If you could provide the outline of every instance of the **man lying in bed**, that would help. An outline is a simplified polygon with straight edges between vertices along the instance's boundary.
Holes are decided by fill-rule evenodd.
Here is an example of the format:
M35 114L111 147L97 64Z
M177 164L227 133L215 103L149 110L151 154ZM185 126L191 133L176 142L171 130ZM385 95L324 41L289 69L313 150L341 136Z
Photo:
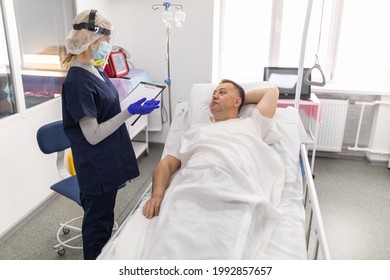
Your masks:
M259 88L245 93L241 86L230 80L222 80L212 94L209 106L212 116L209 122L191 127L182 137L181 145L176 152L169 154L161 160L154 171L151 198L144 204L143 213L147 219L160 215L156 228L156 234L146 257L156 259L238 259L257 258L266 246L273 229L279 219L280 213L275 207L278 203L284 183L284 171L278 155L262 141L268 132L276 109L279 93L276 87ZM243 104L258 104L249 118L240 118L239 111ZM176 171L177 173L171 181L171 177Z

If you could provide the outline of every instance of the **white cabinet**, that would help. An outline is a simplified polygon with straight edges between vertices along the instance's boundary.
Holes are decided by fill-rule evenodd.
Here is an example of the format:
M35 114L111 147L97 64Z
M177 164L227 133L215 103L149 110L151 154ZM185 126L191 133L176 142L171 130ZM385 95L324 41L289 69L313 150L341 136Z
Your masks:
M132 138L132 142L133 148L137 159L142 153L149 153L148 136L148 119L147 115L142 115L133 125L128 123L127 122L127 126L129 133L131 140ZM135 141L134 139L143 129L145 132L145 141Z
M148 115L143 115L138 119L139 115L131 117L126 123L132 142L134 151L137 158L143 153L149 153L148 136ZM119 98L121 102L140 82L150 82L150 78L148 73L141 69L132 69L129 74L122 78L112 78L110 79L114 85L117 89L119 94ZM138 141L133 139L142 131L145 131L145 141ZM131 102L135 102L140 98L135 95Z
M314 164L316 151L316 147L318 136L319 126L321 122L322 117L322 113L321 102L314 93L311 93L311 98L308 100L300 100L299 105L299 113L303 124L306 130L307 135L307 139L304 140L305 145L312 150L311 166L312 172L314 169ZM279 99L278 103L278 107L295 106L295 100L291 99Z

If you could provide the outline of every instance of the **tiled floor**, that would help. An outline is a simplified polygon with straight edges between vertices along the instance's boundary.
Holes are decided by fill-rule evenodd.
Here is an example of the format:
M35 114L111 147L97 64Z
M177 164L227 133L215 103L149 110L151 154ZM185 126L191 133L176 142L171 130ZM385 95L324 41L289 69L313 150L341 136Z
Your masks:
M317 158L314 169L316 188L332 258L338 260L342 259L353 260L377 260L381 259L390 260L390 170L385 166L370 165L367 161L359 160L324 158Z

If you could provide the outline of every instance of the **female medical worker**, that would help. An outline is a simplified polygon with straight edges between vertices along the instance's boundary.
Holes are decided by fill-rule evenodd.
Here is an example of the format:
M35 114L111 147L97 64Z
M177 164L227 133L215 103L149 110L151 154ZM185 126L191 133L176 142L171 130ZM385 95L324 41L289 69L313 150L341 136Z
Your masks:
M112 23L95 10L86 10L76 16L73 23L73 28L64 42L68 53L63 62L70 65L62 90L62 109L64 130L70 141L75 168L80 188L80 198L84 213L82 227L83 249L84 259L96 259L111 235L114 222L114 208L118 188L122 186L129 180L139 175L138 166L127 129L123 122L133 114L147 114L159 107L159 101L142 99L132 104L125 110L121 111L118 92L102 69L98 70L93 63L97 61L105 61L111 50Z

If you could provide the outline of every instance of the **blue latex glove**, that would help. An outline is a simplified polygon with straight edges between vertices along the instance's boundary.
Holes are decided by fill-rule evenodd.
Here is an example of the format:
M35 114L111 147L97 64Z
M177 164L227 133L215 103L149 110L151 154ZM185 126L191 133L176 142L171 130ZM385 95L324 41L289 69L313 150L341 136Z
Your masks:
M158 100L151 99L147 101L146 102L146 98L142 98L136 102L129 105L127 109L130 114L134 115L139 114L143 115L151 113L154 110L160 107L159 106L160 101Z

